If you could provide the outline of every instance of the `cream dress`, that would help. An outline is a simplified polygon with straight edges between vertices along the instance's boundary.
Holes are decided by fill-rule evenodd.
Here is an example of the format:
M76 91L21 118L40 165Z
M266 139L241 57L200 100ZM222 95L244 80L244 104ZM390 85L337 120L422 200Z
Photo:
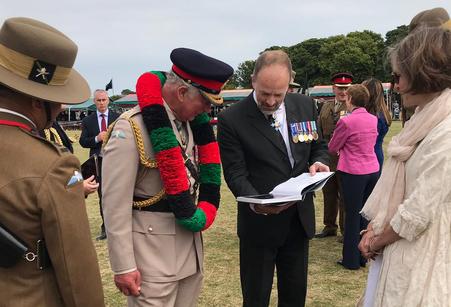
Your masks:
M402 239L386 247L383 254L378 283L373 306L405 307L416 306L451 306L451 135L451 116L447 117L424 138L406 164L406 191L405 200L399 207L390 223L396 233L400 235Z

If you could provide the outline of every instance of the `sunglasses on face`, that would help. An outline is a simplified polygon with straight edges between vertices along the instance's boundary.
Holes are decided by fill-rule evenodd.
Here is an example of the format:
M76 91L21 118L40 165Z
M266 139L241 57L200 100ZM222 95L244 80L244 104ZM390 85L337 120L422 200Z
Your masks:
M392 79L392 83L395 84L399 84L400 79L401 75L397 73L393 72L391 73Z

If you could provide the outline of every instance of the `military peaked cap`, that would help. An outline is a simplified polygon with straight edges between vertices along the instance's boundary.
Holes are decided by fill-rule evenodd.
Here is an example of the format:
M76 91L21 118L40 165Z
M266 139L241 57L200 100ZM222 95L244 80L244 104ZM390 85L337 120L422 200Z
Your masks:
M337 73L332 76L331 81L335 86L340 87L347 87L351 85L353 81L353 76L351 73L345 72L339 72L341 73Z
M172 51L170 57L173 64L172 69L173 72L187 83L199 89L204 96L214 104L219 105L223 103L223 100L220 93L228 79L233 75L233 68L229 65L217 59L210 57L192 49L184 48L177 48Z

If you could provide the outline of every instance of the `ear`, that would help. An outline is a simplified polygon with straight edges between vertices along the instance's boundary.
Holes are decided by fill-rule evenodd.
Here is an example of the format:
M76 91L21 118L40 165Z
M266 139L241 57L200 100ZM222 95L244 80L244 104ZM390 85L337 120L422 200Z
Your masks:
M31 98L31 107L34 109L43 109L44 107L44 103L40 100L36 98Z
M187 94L189 90L189 88L185 85L180 85L177 89L176 94L177 92L177 98L180 102L184 101L185 97Z
M251 74L251 78L252 88L255 89L256 77L254 74Z

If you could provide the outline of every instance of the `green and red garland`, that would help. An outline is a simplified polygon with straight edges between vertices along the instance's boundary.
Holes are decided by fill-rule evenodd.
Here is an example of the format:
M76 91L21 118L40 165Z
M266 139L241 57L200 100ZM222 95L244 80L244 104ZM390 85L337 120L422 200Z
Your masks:
M168 203L178 223L191 231L196 232L207 229L214 221L219 206L221 177L220 158L218 145L212 128L209 122L210 118L207 113L200 114L190 123L193 133L194 141L198 149L200 175L198 205L195 205L189 192L189 183L180 146L173 131L168 115L163 104L162 87L166 77L159 72L147 72L140 76L136 85L137 96L144 122L150 136L150 140L156 155L156 159Z

